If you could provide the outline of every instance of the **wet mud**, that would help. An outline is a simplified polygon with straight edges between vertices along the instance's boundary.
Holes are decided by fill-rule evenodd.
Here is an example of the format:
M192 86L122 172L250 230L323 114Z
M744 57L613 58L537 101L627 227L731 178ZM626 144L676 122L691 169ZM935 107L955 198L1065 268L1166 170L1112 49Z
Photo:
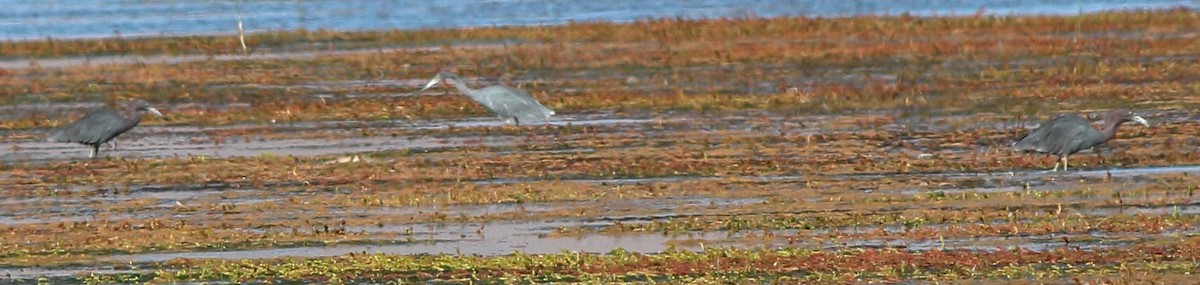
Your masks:
M934 282L971 278L1011 278L1002 271L1059 270L1031 281L1057 280L1076 269L1107 275L1130 262L1184 260L1199 249L1200 204L1193 194L1200 184L1199 116L1186 93L1197 63L1186 27L1194 12L1183 10L1069 17L995 18L990 17L830 19L731 19L727 22L669 20L632 23L661 33L643 35L638 27L618 30L641 38L613 43L571 42L524 43L286 53L262 50L251 55L111 57L0 61L16 93L0 113L10 127L0 131L0 282L36 282L40 276L72 284L92 278L156 278L197 268L253 271L255 262L338 261L367 255L446 258L471 264L458 272L400 272L459 282L504 283L512 267L480 269L472 258L496 260L575 253L623 259L597 273L625 276L657 263L643 259L674 257L646 279L598 279L602 281L675 281L655 278L717 278L698 281L761 283L758 273L804 281L885 282L916 278ZM1012 151L1011 143L1049 117L1078 109L1099 125L1096 113L1125 104L1135 107L1153 127L1128 126L1102 147L1072 155L1070 171L1050 171L1056 157ZM130 94L159 96L170 119L150 119L101 149L101 158L90 160L86 145L44 142L48 128L94 107ZM494 83L522 86L559 113L544 124L509 126L451 90L416 92L434 72L453 61L472 71L472 86ZM737 252L721 249L754 250L747 255L775 255L784 267L758 272L722 263ZM782 39L757 31L762 27L814 28ZM1077 26L1082 20L1120 27L1151 25L1144 33ZM180 280L255 282L264 280L182 274ZM928 256L955 257L980 266L957 266ZM1158 272L1154 264L1134 273L1178 273L1190 268ZM582 278L542 280L588 283ZM728 31L729 24L754 25ZM595 30L573 36L608 34Z
M347 199L358 195L335 187L316 190L297 182L248 187L225 183L160 185L78 186L56 188L57 196L0 198L0 223L11 228L65 227L71 225L180 223L206 227L227 224L223 230L248 234L328 235L317 246L307 242L175 250L166 249L92 254L92 265L75 265L59 268L0 269L17 278L36 276L71 276L83 272L112 274L138 271L113 264L132 264L146 268L179 259L261 259L287 257L327 257L358 253L495 256L514 253L553 254L565 251L599 253L620 249L631 252L655 253L673 249L696 250L714 246L740 248L806 247L816 249L883 248L913 251L944 250L994 251L1015 248L1037 251L1069 247L1082 250L1121 247L1185 236L1187 230L1147 233L1125 231L965 234L947 230L969 224L1001 227L1013 221L936 221L930 211L948 210L953 215L1002 207L1040 212L1052 204L1067 204L1066 214L1095 218L1110 216L1196 215L1200 205L1164 192L1134 194L1168 179L1195 176L1200 166L1115 167L1102 165L1062 173L1036 169L995 169L984 171L955 171L823 173L819 171L771 175L693 175L638 177L527 177L454 180L420 179L385 187L399 190L407 183L473 184L477 187L524 187L550 182L561 187L649 188L696 185L723 189L698 195L564 201L397 206L329 207L293 206L296 202ZM419 156L467 148L484 149L484 156L538 155L551 156L587 155L624 148L619 146L531 150L518 149L532 141L587 141L597 134L572 134L541 138L529 135L479 135L487 131L512 127L487 117L453 121L405 122L327 122L278 125L244 125L207 128L148 126L122 137L118 150L104 149L106 156L147 159L202 156L228 158L270 155L322 158L309 163L397 164L396 158L382 157L356 161L343 158L406 149ZM862 131L854 127L836 128L837 116L808 119L816 123L770 132L787 123L753 115L712 117L678 114L646 118L625 118L609 115L562 116L544 126L522 126L531 129L582 126L616 135L630 133L667 144L671 138L697 132L723 139L780 139L793 146L811 136ZM819 221L821 215L855 215L923 215L922 222L855 226L790 225L672 229L670 224L682 221L714 224L744 217L790 218L801 221ZM52 165L84 159L86 148L31 140L5 142L3 159L8 164ZM995 146L934 151L912 150L900 156L915 160L932 160L995 148ZM202 139L213 130L232 131L249 129L262 130L258 136L226 137L218 144ZM969 196L991 196L958 205L931 202L932 197ZM1021 205L1022 195L1051 197L1037 206ZM363 128L402 135L355 136ZM332 139L288 139L316 132ZM1119 204L1112 203L1114 193L1132 193ZM945 232L939 238L912 233L920 231ZM869 202L881 199L907 200L902 204ZM1057 195L1052 193L1072 193L1095 188L1098 193ZM1007 206L990 204L1000 195ZM293 217L309 220L299 227ZM849 185L823 189L822 184ZM897 124L882 129L901 129Z

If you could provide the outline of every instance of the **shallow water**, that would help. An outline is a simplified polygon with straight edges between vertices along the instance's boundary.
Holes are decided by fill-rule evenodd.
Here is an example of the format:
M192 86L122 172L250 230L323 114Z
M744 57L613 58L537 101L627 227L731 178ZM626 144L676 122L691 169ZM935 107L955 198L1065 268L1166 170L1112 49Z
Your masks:
M424 254L504 255L519 251L528 254L552 254L564 251L577 251L604 253L619 247L634 252L660 252L665 250L672 241L694 238L717 239L725 238L723 234L717 233L675 236L667 236L659 234L593 235L577 237L564 237L544 236L552 233L556 228L576 226L585 223L548 221L544 222L441 225L416 225L412 242L402 241L398 244L352 245L339 245L315 247L304 247L233 251L135 254L129 255L115 255L106 258L112 261L140 263L165 261L178 258L202 259L206 258L225 259L267 258L288 256L307 257L337 256L352 253L382 253L406 255Z
M119 269L113 266L93 266L89 267L47 268L40 268L36 267L16 269L0 269L0 282L8 284L43 284L40 282L57 283L74 283L78 280L53 280L39 281L38 278L56 278L78 276L86 276L92 274L100 275L123 274L134 274L154 272L154 269ZM130 266L120 266L123 268L127 268Z
M369 192L339 184L311 186L288 180L271 181L265 185L240 185L234 180L177 185L55 185L51 180L6 190L16 195L0 198L0 228L49 229L77 226L136 225L162 221L186 223L189 227L216 228L223 232L250 235L281 235L311 242L314 238L336 242L328 246L235 245L194 250L157 248L133 254L90 254L98 260L82 267L28 271L15 276L64 276L79 272L114 270L113 264L147 265L178 258L244 259L292 256L319 257L358 253L501 255L514 253L545 254L573 251L604 253L620 248L631 252L654 253L670 249L699 250L705 247L766 248L795 247L819 249L884 248L918 251L939 249L995 252L1016 247L1037 251L1063 249L1063 237L1084 251L1171 239L1158 233L1091 232L1043 235L1008 235L1001 233L924 238L912 230L939 232L962 224L932 222L938 218L925 218L916 226L895 223L834 228L722 231L614 232L617 224L653 226L674 221L723 221L748 216L790 219L833 215L921 215L947 208L956 213L993 210L992 201L1006 201L1020 195L1002 195L1000 200L936 199L914 203L881 203L874 199L928 197L932 194L1038 192L1089 189L1101 194L1029 196L1019 199L1055 199L1065 205L1064 214L1089 218L1125 214L1150 215L1195 215L1200 209L1183 194L1146 191L1124 199L1129 205L1113 205L1109 192L1133 190L1200 172L1200 166L1120 168L1105 164L1063 172L1042 170L893 172L836 169L832 172L795 173L777 170L770 175L676 173L645 177L612 173L481 177L468 180L422 177L378 181ZM865 159L941 159L991 147L986 145L939 149L927 155L911 147L898 147L904 154L863 156L859 137L844 134L863 131L855 115L779 116L769 112L747 111L717 116L685 112L641 115L607 113L563 114L545 126L509 126L491 117L444 120L359 122L339 121L231 125L216 127L172 126L142 126L121 137L118 150L101 150L115 157L161 157L188 156L237 157L262 155L323 156L297 164L346 163L338 159L362 156L364 163L391 163L373 152L412 149L403 159L439 159L463 148L482 156L520 156L531 153L556 159L579 156L608 156L666 149L723 151L728 161L777 160L783 163L804 163L803 157L830 155ZM410 183L433 185L519 188L526 183L534 193L543 185L604 191L606 187L686 190L692 186L724 190L721 195L681 192L658 193L635 191L639 197L580 198L571 201L444 205L430 199L409 205L357 203L402 194ZM15 164L49 164L86 158L87 147L17 137L0 144L0 160ZM841 144L827 151L805 143L804 134L831 135L831 144ZM1051 206L1011 204L1022 213L1045 211ZM766 145L767 155L738 149L754 143ZM215 133L246 134L228 136L219 144L213 143ZM884 123L878 127L893 133L904 126ZM568 124L589 127L560 132L556 128ZM978 124L970 128L991 129L994 125ZM620 143L596 143L616 137ZM12 171L12 178L32 175ZM978 223L1000 224L1010 222L990 220ZM536 149L521 148L526 144L538 144ZM32 241L28 246L37 246L48 241ZM363 129L378 133L364 137ZM869 114L881 119L892 115Z
M608 223L570 222L549 221L544 222L435 225L415 225L411 240L399 240L392 244L342 245L206 252L156 253L114 255L103 258L108 262L133 263L162 262L178 258L199 259L254 259L288 257L322 257L343 255L352 253L412 255L427 254L441 254L489 256L505 255L517 252L528 254L555 254L567 251L573 252L606 253L618 248L629 252L658 253L669 249L686 250L700 250L707 245L740 248L773 248L791 246L827 249L868 248L895 248L913 251L945 250L994 251L1019 247L1031 251L1045 251L1063 248L1096 249L1125 246L1157 239L1176 237L1184 233L1170 231L1148 235L1137 233L1093 233L1082 238L1074 234L1054 234L935 239L913 239L905 238L836 240L818 236L828 234L820 230L817 237L797 230L756 231L740 232L714 231L668 234L652 232L609 234L589 234L578 236L560 236L553 234L556 228L583 227L598 227ZM1064 237L1075 240L1066 243Z
M107 145L101 147L100 156L156 158L200 156L217 157L246 157L264 155L297 156L311 156L401 150L425 151L476 146L492 147L520 145L530 139L525 135L468 135L448 137L429 135L402 136L398 137L387 135L363 136L359 133L366 128L381 134L406 131L444 130L454 128L488 128L509 127L506 123L492 117L482 117L457 120L405 122L392 122L384 125L353 122L284 123L260 125L245 125L203 128L188 126L140 126L116 138L118 148L114 149ZM86 160L91 150L88 146L71 143L46 142L37 136L29 139L0 142L0 161L11 163L71 160ZM554 117L543 124L558 126L648 126L661 120L562 115ZM304 134L318 132L329 134L327 139L267 139L256 136L233 136L217 138L206 132L218 130L254 129L265 128L274 132ZM522 127L537 128L536 124Z
M690 1L648 1L620 0L604 2L572 0L538 1L476 1L462 0L423 2L395 1L149 1L110 0L98 2L56 1L4 1L7 8L0 12L0 37L8 39L78 38L126 36L201 34L236 34L238 17L242 19L246 31L309 29L350 30L410 29L562 24L574 21L603 21L626 22L645 18L678 17L687 18L813 16L845 16L869 14L970 15L980 11L991 14L1068 14L1118 9L1199 6L1193 1L1174 1L1156 0L1122 1L1116 0L1082 1L989 0L985 1L922 0L914 1L865 0L847 1L732 1L712 0Z

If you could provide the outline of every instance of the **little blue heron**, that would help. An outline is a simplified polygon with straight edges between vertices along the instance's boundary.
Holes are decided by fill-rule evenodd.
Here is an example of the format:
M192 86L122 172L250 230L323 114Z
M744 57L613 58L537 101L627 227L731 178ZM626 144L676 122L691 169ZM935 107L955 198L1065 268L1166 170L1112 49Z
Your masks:
M499 85L488 86L480 89L471 89L457 76L446 71L442 71L423 88L422 92L442 82L447 82L455 87L462 93L490 110L508 123L519 125L523 122L527 123L544 121L556 113L540 103L524 91L507 86Z
M154 108L150 107L148 103L142 100L134 100L126 103L122 111L106 108L102 108L92 111L75 121L59 128L48 137L47 141L54 142L73 142L94 147L89 157L94 159L98 154L100 145L107 143L117 136L129 130L140 123L142 116L148 112L163 118L163 114Z
M1085 149L1089 149L1109 141L1115 136L1118 126L1126 122L1132 121L1150 127L1149 123L1144 119L1125 109L1114 109L1106 112L1104 127L1101 131L1094 129L1087 120L1075 114L1063 115L1046 122L1016 142L1013 146L1017 151L1032 151L1051 154L1059 156L1059 161L1055 163L1054 171L1058 170L1059 163L1063 165L1063 171L1067 171L1068 163L1067 157L1072 154Z

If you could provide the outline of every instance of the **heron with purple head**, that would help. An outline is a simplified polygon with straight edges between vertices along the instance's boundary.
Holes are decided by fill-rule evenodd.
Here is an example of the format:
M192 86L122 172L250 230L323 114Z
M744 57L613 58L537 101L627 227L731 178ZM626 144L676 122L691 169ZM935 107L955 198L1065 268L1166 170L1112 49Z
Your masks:
M1052 170L1057 171L1060 164L1065 172L1068 167L1068 156L1080 151L1098 146L1114 138L1119 126L1126 122L1134 122L1149 127L1150 125L1145 119L1125 109L1113 109L1106 113L1103 129L1099 130L1093 128L1088 120L1076 114L1063 115L1046 122L1014 143L1013 148L1019 151L1045 153L1059 156L1059 159Z

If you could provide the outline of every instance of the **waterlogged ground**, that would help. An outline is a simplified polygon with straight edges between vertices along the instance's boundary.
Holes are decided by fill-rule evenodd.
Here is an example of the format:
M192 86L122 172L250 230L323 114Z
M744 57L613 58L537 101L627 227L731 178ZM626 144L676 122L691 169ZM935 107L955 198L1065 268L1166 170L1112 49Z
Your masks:
M543 282L734 283L950 281L1011 282L1188 282L1200 256L1200 201L1193 195L1200 181L1195 92L1200 65L1193 11L1105 13L1081 18L870 18L831 20L851 29L828 35L817 20L732 20L715 25L691 21L567 27L577 35L512 46L438 44L427 49L345 52L159 62L7 66L3 91L5 128L0 149L0 278L11 283L62 282ZM1007 145L1041 120L1070 109L1094 114L1112 106L1129 106L1154 126L1128 126L1106 147L1073 156L1071 172L1050 172L1054 157L1013 153ZM87 160L87 147L41 141L45 133L83 110L143 93L169 116L151 119L102 149L103 159ZM415 92L427 78L448 65L476 84L500 81L523 87L561 114L545 125L507 126L452 91ZM650 42L608 42L597 30L635 37L648 30ZM422 37L453 42L461 31L434 32ZM793 30L789 25L811 29L791 35L757 29Z

